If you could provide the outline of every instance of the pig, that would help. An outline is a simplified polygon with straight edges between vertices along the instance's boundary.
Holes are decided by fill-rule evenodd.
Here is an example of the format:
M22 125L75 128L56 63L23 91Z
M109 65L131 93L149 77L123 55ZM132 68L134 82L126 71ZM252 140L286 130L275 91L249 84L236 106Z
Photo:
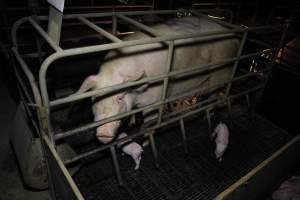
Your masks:
M299 196L300 190L300 177L294 176L289 179L283 182L278 189L274 192L273 191L272 198L274 200L298 200L298 199L300 200L300 194Z
M120 147L124 153L132 157L135 163L135 168L133 169L137 170L139 169L141 158L143 150L143 148L138 143L131 141L133 140L127 140L129 141L125 141L118 144L118 147ZM118 137L118 139L121 139L127 136L127 134L123 132Z
M216 127L211 135L212 138L216 137L215 138L215 142L216 146L215 151L215 155L218 161L220 162L222 161L222 157L226 150L229 142L229 132L228 128L225 123L220 122Z
M116 50L109 51L105 58L104 62L101 66L98 74L87 77L84 81L79 89L75 94L81 94L89 90L94 90L106 87L118 85L139 80L146 77L150 77L164 74L166 71L166 61L168 52L166 43L157 43L153 44L149 44L127 47ZM233 34L221 40L205 42L199 42L199 38L193 38L176 40L175 44L173 57L172 70L181 70L189 67L193 67L223 60L227 58L235 57L239 46L239 41ZM157 84L146 84L133 88L116 92L108 95L95 97L93 107L94 121L98 121L137 108L152 104L160 100L162 93L162 83ZM208 88L210 88L221 82L228 81L231 76L232 70L232 65L218 70L197 76L188 77L170 81L167 96L169 97L183 93L193 89L200 88L203 93L208 92ZM182 17L184 18L172 19L164 23L151 26L162 35L173 35L226 30L226 28L205 18L189 17ZM115 138L119 128L124 120L117 120L99 126L96 130L96 135L99 141L103 143L111 142ZM122 39L125 41L149 38L150 36L142 32L136 32ZM147 116L146 111L143 115Z

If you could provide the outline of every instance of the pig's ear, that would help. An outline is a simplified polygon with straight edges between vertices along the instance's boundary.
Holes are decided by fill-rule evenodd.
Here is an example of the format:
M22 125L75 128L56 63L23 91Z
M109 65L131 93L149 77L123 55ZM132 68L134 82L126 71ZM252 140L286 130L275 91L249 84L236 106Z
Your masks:
M137 93L139 93L143 92L148 88L149 84L145 84L133 90Z
M98 81L98 77L96 75L92 75L90 76L84 80L84 81L77 92L74 94L81 94L87 91L96 87Z
M143 68L141 67L139 67L134 64L130 65L129 66L131 67L125 66L121 66L118 71L118 74L121 78L121 82L129 82L136 81L142 78L145 74L145 72Z
M123 93L116 95L111 98L113 98L113 102L116 104L122 104L124 102L124 98L126 93Z

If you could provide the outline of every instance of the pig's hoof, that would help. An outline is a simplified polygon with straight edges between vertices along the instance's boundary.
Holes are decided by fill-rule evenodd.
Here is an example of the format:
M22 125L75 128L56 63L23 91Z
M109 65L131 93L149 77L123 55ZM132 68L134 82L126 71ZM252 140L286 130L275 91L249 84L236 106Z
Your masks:
M134 170L138 170L139 168L138 164L137 166L135 166Z

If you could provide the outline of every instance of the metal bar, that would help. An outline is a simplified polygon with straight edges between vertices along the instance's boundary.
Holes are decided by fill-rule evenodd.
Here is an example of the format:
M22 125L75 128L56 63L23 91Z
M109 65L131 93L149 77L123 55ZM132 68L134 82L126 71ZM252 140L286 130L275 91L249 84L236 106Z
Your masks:
M61 32L62 25L63 13L61 12L53 6L51 4L49 7L49 11L48 28L47 27L48 36L53 40L55 44L59 45L60 42Z
M28 22L28 18L30 17L26 17L22 18L16 21L13 25L11 29L11 34L13 46L18 47L17 36L17 31L20 27L20 26L26 22Z
M180 127L182 135L183 142L184 152L186 154L188 154L188 149L186 136L186 132L183 119L178 120L180 121Z
M160 101L153 104L137 109L135 109L131 111L123 113L117 116L113 116L99 121L88 124L88 125L73 129L65 132L59 133L58 132L55 136L55 139L58 140L67 137L71 136L79 132L83 131L100 126L100 125L116 120L123 118L136 113L160 106L162 103L163 105L163 101ZM165 103L168 103L174 101L183 97L187 95L185 94L183 94L178 96L170 98L165 100ZM237 81L250 76L257 74L257 72L252 72L254 73L249 73L245 75L243 75L232 80L233 81ZM223 83L220 83L219 86L214 86L216 87L212 89L214 89L228 84L231 80L230 80ZM189 95L192 93L190 92L186 93ZM270 69L266 69L265 71L268 70ZM197 92L195 89L194 92ZM200 101L199 105L201 103ZM195 105L191 106L192 107Z
M165 73L166 77L164 79L163 85L162 92L160 100L163 102L165 102L165 101L167 94L169 78L168 74L172 69L173 60L174 52L174 41L170 42L169 45L167 59L166 65L167 67ZM164 108L164 104L161 104L159 111L158 124L160 124L162 120L162 117Z
M56 44L43 29L30 17L29 16L28 20L31 24L37 31L47 42L54 50L58 52L62 51L62 49L57 45Z
M123 186L123 181L120 170L118 161L116 151L115 146L111 146L110 149L111 154L112 158L115 171L115 172L117 176L118 182L120 186Z
M25 95L27 99L30 103L33 103L33 99L29 93L28 89L26 87L25 83L22 79L20 75L20 74L16 68L15 71L15 72L17 80L19 83L18 85L20 85L20 90L22 87L22 90Z
M91 10L98 9L103 9L120 8L151 8L152 6L153 5L149 5L143 4L145 5L102 5L84 6L69 6L65 7L64 11L71 10L76 10L93 9ZM17 11L27 11L28 9L28 7L0 7L0 11L12 12ZM41 10L47 10L50 8L48 7L39 6L38 9Z
M97 95L105 95L109 93L110 91L114 91L136 86L147 83L154 83L162 81L168 76L171 77L182 76L186 76L191 75L196 71L197 73L201 73L209 70L213 70L221 68L225 65L234 61L238 58L230 58L232 59L228 59L221 62L211 63L207 65L203 66L191 67L186 69L180 70L178 70L171 72L167 75L161 75L153 77L145 78L142 79L138 81L126 83L119 85L104 88L92 91L87 92L83 94L66 97L60 99L54 100L50 102L50 106L55 106L86 98L91 97ZM240 57L241 60L256 56L262 54L260 53L251 53L253 54L248 54Z
M212 18L202 13L197 12L197 11L194 10L190 12L194 15L208 19L222 25L230 28L239 29L244 29L240 26L229 23L225 21L220 20Z
M176 14L177 10L153 10L149 11L134 11L116 12L108 12L96 13L78 14L68 14L63 16L63 19L73 19L78 17L79 16L85 17L86 18L105 17L110 17L116 14L117 13L123 15L129 16L140 15L161 14ZM39 16L38 19L41 20L48 20L48 16Z
M248 32L244 32L242 40L238 50L237 57L239 58L242 54L243 48L245 44L247 38ZM231 78L229 79L233 79L237 68L239 63L239 59L237 59L234 64L232 71ZM225 96L226 97L228 96L230 91L231 85L231 83L229 83L226 89Z
M90 21L80 16L77 18L82 22L88 26L101 34L107 38L114 42L122 42L122 40L121 40L108 32L96 25Z
M227 99L227 103L229 114L230 114L232 109L231 104L231 98L229 98Z
M206 111L206 116L208 124L209 133L213 132L212 131L212 126L210 114L210 110L208 108Z
M116 14L117 17L132 24L145 31L155 36L160 36L163 34L159 33L159 31L154 29L139 22L135 20L125 16L121 14Z
M119 139L115 141L92 150L78 155L71 159L65 161L66 166L67 165L76 162L85 157L90 156L106 149L116 145L129 139L132 139L139 136L145 135L149 135L149 131L150 132L159 128L166 126L179 120L190 116L205 110L209 108L212 108L217 105L224 102L225 101L218 101L216 102L199 108L192 111L188 113L184 113L183 115L175 117L167 121L163 122L159 125L155 125L152 127L145 129L147 130L142 130L139 132L131 135L125 138ZM263 87L261 86L253 88L252 88L239 94L235 95L229 98L236 98L248 92L252 92Z
M201 3L193 3L193 6L214 6L218 3L214 3L205 2ZM237 5L240 3L232 2L224 2L222 3L223 2L219 3L219 6L226 6L233 5Z
M29 69L26 63L22 58L16 48L17 47L13 47L12 50L12 51L14 54L20 65L28 80L32 89L33 95L34 95L34 99L36 103L38 106L42 106L41 96L40 98L40 96L38 87L36 83L33 75Z
M112 31L113 35L116 35L117 33L117 18L114 14L112 17Z
M45 142L47 146L47 147L56 161L60 169L64 175L67 181L70 186L71 189L78 200L84 200L84 199L78 188L72 178L65 166L63 162L60 158L54 147L46 135L45 137L44 135L43 139Z
M244 95L246 96L246 98L247 106L250 107L251 103L250 104L250 99L249 94Z
M38 134L42 134L46 125L44 121L42 120L45 120L42 115L40 110L42 107L42 101L39 90L37 84L33 75L29 69L27 65L17 50L16 46L14 46L13 48L12 46L12 51L19 63L21 67L21 68L25 74L25 75L27 78L31 87L35 103L36 103L37 107L37 116L40 130L41 129L42 129L40 133L39 131ZM14 64L15 68L17 67ZM51 139L54 141L54 138ZM24 21L22 20L23 21L18 21L20 22ZM16 44L17 46L17 43Z
M149 133L149 140L153 156L155 164L155 166L158 170L159 167L158 156L156 147L154 137L154 133L156 132L152 131Z

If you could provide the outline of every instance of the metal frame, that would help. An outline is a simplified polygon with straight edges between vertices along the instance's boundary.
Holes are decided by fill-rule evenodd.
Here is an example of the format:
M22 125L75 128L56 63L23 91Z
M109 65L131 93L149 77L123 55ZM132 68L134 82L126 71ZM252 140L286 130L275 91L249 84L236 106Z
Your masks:
M283 25L276 25L262 26L247 28L239 27L230 23L210 18L206 15L199 12L199 10L187 11L195 15L202 16L230 28L228 30L200 33L170 36L159 33L153 29L129 17L130 16L149 14L175 14L183 11L173 10L165 10L163 11L147 11L100 13L80 14L67 15L63 16L63 20L76 19L111 40L113 43L107 44L90 46L70 49L63 49L51 39L47 33L37 24L33 18L29 17L22 18L15 23L12 29L13 52L17 59L30 84L34 99L28 98L30 104L36 107L41 134L43 139L47 138L46 143L54 148L57 140L74 135L85 130L92 129L109 122L129 116L135 113L147 110L159 110L159 115L155 124L149 127L143 129L137 133L102 146L88 152L79 155L69 160L64 161L65 165L73 163L81 159L109 148L112 156L115 169L120 186L123 183L115 149L116 145L126 140L142 135L149 137L156 167L159 167L157 156L157 151L154 138L155 130L172 123L179 122L181 127L184 146L184 152L188 152L186 140L186 132L184 126L184 119L190 116L200 112L206 111L208 116L210 110L219 105L227 105L230 111L231 100L238 97L246 95L263 87L264 83L255 87L231 96L230 93L231 83L258 74L255 72L249 73L235 78L235 73L240 60L253 58L261 53L259 52L242 55L243 48L249 32L262 30L277 29L284 27ZM71 96L54 100L49 100L46 81L47 70L53 62L61 58L120 48L137 45L156 43L159 42L166 43L168 47L167 68L165 74L153 77L144 78L138 81L122 84L87 92L83 94ZM60 105L73 102L81 99L107 94L118 90L153 82L163 82L163 92L160 101L153 104L124 113L102 120L90 123L84 126L67 131L55 134L51 127L50 113L52 108ZM230 80L217 85L214 89L227 86L225 97L221 99L217 97L197 103L190 107L182 110L174 114L163 115L164 104L180 99L193 93L197 92L197 89L175 97L167 97L168 82L170 78L208 72L212 70L219 69L232 62L234 66ZM203 66L195 66L181 70L172 71L172 64L175 40L197 37L202 41L213 40L231 37L235 34L242 34L242 40L236 57L228 59L215 63L209 63ZM17 32L19 27L28 21L32 26L48 44L52 47L55 52L43 61L39 74L39 87L30 70L26 63L23 59L18 50ZM117 27L117 20L122 19L153 35L153 37L138 40L126 41L122 41L116 37L97 26L86 18L99 18L102 17L112 17L113 21L112 26L115 31ZM272 61L275 60L278 50L282 46L286 33L286 29L284 29L278 48L272 49L273 55ZM252 40L250 41L270 48L270 46L260 41ZM41 21L47 20L48 16L37 16L36 18ZM271 70L271 65L262 71L267 72ZM29 93L28 88L21 88L25 93ZM67 178L67 182L72 186L72 182ZM22 83L21 79L17 77L19 82ZM63 169L65 166L59 166ZM69 174L63 170L67 175Z

